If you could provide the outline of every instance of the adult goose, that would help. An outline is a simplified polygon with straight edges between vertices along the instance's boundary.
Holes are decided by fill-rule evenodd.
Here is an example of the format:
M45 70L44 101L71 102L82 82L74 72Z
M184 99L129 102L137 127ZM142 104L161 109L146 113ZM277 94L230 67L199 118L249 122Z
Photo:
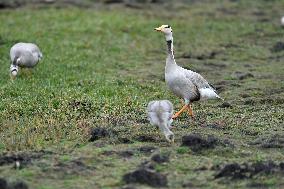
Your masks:
M24 68L31 68L37 65L37 63L41 60L43 56L37 45L36 45L32 43L23 43L22 42L14 44L10 50L11 65L10 68L11 79L15 79L19 70L19 67Z
M152 101L148 103L147 109L148 119L152 125L155 125L159 127L161 131L165 136L167 141L172 142L174 142L174 135L170 130L172 121L173 110L173 106L171 102L167 100L161 100L157 101Z
M173 118L177 118L182 112L187 110L192 119L194 116L191 106L192 102L201 100L212 99L218 98L221 99L216 93L213 87L199 74L193 71L185 69L177 65L175 61L173 47L173 35L172 28L168 25L163 25L155 29L156 31L164 33L166 39L167 47L167 54L165 70L165 81L169 88L175 95L184 100L184 105L177 113L173 115Z

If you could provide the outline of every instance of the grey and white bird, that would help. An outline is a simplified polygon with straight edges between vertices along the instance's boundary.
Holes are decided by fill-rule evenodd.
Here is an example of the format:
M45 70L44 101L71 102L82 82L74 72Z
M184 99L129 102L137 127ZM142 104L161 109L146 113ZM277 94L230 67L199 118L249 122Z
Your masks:
M15 79L19 70L19 67L24 68L32 68L37 65L37 63L41 60L43 56L38 46L32 43L23 43L22 42L14 44L10 50L11 65L10 68L11 79Z
M187 110L190 116L194 117L192 109L191 104L195 101L218 98L221 99L218 95L213 87L199 74L193 71L185 69L178 65L177 65L174 57L173 42L173 35L172 28L168 25L162 25L154 30L164 33L166 39L167 47L167 54L165 70L165 80L167 85L172 92L178 97L184 100L184 106L172 117L174 118L178 117L182 112Z
M170 131L171 127L171 123L173 122L172 115L173 117L173 106L171 102L167 100L159 100L155 101L152 101L148 103L147 109L148 119L152 125L154 125L158 126L161 131L165 136L166 140L170 142L174 142L174 135L172 131Z

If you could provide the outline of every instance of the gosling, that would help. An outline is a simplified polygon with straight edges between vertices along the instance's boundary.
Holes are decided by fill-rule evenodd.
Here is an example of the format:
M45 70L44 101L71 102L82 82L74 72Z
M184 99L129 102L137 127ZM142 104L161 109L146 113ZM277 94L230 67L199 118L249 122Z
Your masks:
M165 136L166 140L169 142L174 142L174 135L172 131L170 131L171 127L171 123L173 122L172 116L173 116L174 109L173 111L173 105L170 101L166 100L159 100L155 101L150 101L147 107L148 119L152 125L158 126L161 131Z

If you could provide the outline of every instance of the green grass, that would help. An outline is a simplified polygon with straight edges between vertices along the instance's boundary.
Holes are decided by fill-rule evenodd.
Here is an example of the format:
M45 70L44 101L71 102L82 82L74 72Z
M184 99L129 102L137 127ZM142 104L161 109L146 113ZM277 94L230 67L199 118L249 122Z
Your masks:
M238 2L220 1L217 3L195 3L171 9L167 8L153 7L148 10L134 10L118 7L112 10L82 9L69 7L59 9L48 7L38 9L27 7L14 10L0 10L0 17L0 143L0 152L10 152L48 150L54 152L20 170L15 170L8 165L0 166L1 177L7 177L11 181L19 179L25 180L31 188L118 188L124 185L122 175L134 169L145 160L149 160L149 155L136 151L133 157L126 160L115 154L109 156L103 155L104 151L133 149L143 146L154 146L164 153L171 153L171 158L169 163L155 168L169 177L169 188L181 188L183 183L190 182L198 188L226 188L230 187L246 188L249 183L260 182L272 188L283 186L281 175L265 176L249 179L232 181L213 179L215 172L211 170L195 171L198 167L235 162L252 162L264 160L284 161L283 149L263 149L248 143L262 136L269 136L275 133L284 133L283 120L284 70L283 63L284 51L273 54L270 50L276 42L283 40L284 30L279 26L282 1L242 1ZM212 83L225 82L225 89L219 94L234 106L226 109L217 107L221 102L215 101L195 103L194 110L197 117L193 122L185 113L173 123L176 141L174 145L167 144L160 132L146 122L145 108L151 99L169 99L174 103L176 111L180 107L179 100L169 92L164 82L164 71L166 52L164 37L159 33L154 32L153 28L162 24L170 24L174 31L176 60L179 65L196 70ZM12 82L9 78L9 49L15 42L35 42L42 50L44 58L34 70L21 70L16 80ZM236 146L232 148L219 147L197 154L186 148L180 146L182 136L194 132L214 135L222 139L228 139ZM80 158L87 165L96 167L94 171L74 173L65 175L53 168L58 162L67 163ZM88 142L90 128L99 126L110 128L119 133L111 138L106 138L93 143ZM219 52L214 59L199 60L182 58L183 53L196 56L207 55L214 51ZM237 71L253 73L254 77L243 80L236 80L233 74ZM137 142L137 136L148 135L154 137L157 142ZM220 130L204 126L211 123L217 123L225 128ZM119 138L129 138L134 143L122 144ZM249 99L253 104L243 103ZM256 16L256 12L261 12L260 16ZM250 97L243 98L243 93Z

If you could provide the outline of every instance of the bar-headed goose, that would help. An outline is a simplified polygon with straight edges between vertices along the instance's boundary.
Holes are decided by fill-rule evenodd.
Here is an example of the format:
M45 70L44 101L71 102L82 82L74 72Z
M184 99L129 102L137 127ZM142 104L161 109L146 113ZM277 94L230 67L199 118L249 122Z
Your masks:
M165 70L165 80L169 88L175 95L184 100L184 106L172 117L174 118L178 117L183 111L188 110L189 115L193 118L193 112L191 107L191 103L195 101L210 99L219 98L221 99L216 93L214 89L201 75L193 71L185 69L177 65L175 61L173 47L173 37L172 28L168 25L163 25L155 29L156 31L164 33L166 40L168 57L167 55Z
M174 134L170 131L172 120L173 110L173 106L171 102L167 100L161 100L159 101L153 101L149 102L147 109L148 119L152 125L154 125L158 126L165 136L167 141L172 142L174 142Z
M43 56L37 45L30 43L24 43L20 42L22 43L17 43L11 47L10 52L11 63L10 70L11 78L14 80L19 70L19 67L24 68L31 68L37 65L37 63L41 60Z

